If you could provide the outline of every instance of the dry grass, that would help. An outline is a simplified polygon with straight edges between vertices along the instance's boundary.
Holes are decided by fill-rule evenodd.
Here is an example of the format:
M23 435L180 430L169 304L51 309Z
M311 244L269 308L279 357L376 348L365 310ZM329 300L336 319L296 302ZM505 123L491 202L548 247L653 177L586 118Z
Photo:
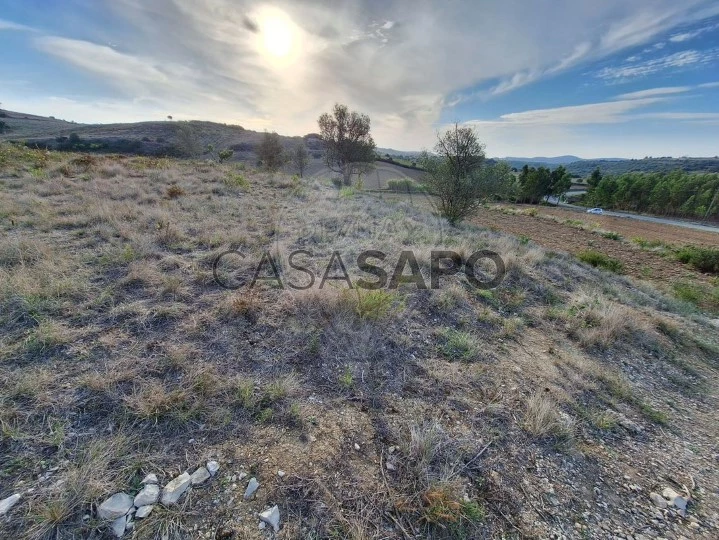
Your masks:
M670 392L657 364L667 345L677 354L673 369L695 352L707 360L716 346L714 333L680 314L659 313L654 306L669 305L655 290L626 295L628 284L609 274L602 289L592 285L595 275L566 257L550 255L528 242L469 226L445 231L417 204L381 201L356 192L340 199L327 182L273 177L230 164L36 152L0 146L0 475L6 490L34 488L28 503L0 524L2 537L80 538L102 533L102 525L81 519L101 499L118 489L135 490L139 471L176 471L211 457L253 468L269 497L239 506L222 497L221 511L211 504L222 480L196 492L186 508L157 513L138 530L139 538L191 533L203 512L257 511L271 498L283 507L305 505L282 520L288 531L310 531L320 537L374 538L392 529L430 538L507 536L516 532L494 508L483 473L489 453L505 458L507 468L522 469L524 452L546 452L546 440L568 441L573 430L570 416L582 394L598 401L585 417L599 431L612 431L620 407L630 407L649 423L661 422ZM383 268L391 275L400 252L411 248L428 285L431 250L452 249L466 257L480 248L500 252L508 271L501 288L476 291L462 274L443 278L440 290L418 290L410 283L393 290L349 290L341 280L318 284L334 251L341 253L352 282L374 279L357 269L357 256L367 249L381 249L388 254ZM250 272L266 250L278 258L284 288L268 282L252 290L225 291L212 280L214 257L230 248L243 252ZM289 265L288 252L305 248L314 255L303 259L317 278L312 289L295 291L287 286L307 278ZM292 482L275 478L280 465L315 491L280 496ZM546 386L552 392L532 395L522 416L515 398ZM253 519L237 522L237 537L257 533ZM57 467L55 483L38 481L48 468ZM638 373L623 370L617 357L629 358ZM353 441L360 441L362 449L343 459ZM514 524L515 510L501 507Z

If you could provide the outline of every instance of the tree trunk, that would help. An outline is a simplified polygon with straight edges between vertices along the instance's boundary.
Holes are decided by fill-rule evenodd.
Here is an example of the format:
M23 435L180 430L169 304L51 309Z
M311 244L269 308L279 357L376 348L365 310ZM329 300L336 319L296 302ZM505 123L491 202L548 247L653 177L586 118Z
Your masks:
M350 165L349 164L344 166L342 170L343 178L343 182L344 186L351 186L351 177L352 169Z

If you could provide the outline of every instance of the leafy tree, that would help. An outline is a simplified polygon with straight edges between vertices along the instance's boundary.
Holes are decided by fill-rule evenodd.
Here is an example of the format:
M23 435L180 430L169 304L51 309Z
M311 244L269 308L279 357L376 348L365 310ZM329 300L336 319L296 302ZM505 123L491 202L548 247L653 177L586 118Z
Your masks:
M354 111L350 111L346 105L335 104L332 114L324 113L318 119L320 134L324 147L326 165L333 171L342 174L344 185L349 186L353 174L359 174L368 169L374 160L375 143L370 134L370 118L366 115Z
M298 172L299 176L302 178L309 162L308 153L304 143L299 143L294 150L292 154L292 162L294 166Z
M437 197L438 212L454 226L473 213L483 199L490 197L497 191L493 177L482 173L482 168L485 160L484 145L479 141L475 131L468 127L460 127L456 124L453 128L438 136L438 140L434 148L436 155L431 155L426 152L422 155L421 161L423 168L427 171L424 182L429 192Z
M602 179L602 175L600 169L597 167L592 173L588 181L588 185L592 188L596 188L599 183Z
M571 176L562 165L551 172L551 179L550 194L560 199L571 188L572 180Z
M266 170L274 172L278 170L284 163L284 153L280 137L276 132L269 133L265 131L262 141L256 151L258 159L261 164Z

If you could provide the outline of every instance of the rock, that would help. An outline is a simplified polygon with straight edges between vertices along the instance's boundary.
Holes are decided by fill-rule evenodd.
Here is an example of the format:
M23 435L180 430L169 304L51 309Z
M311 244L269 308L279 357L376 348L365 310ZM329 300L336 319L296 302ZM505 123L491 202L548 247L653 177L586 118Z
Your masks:
M274 532L279 532L280 517L280 513L279 509L276 504L275 506L260 513L258 515L261 521L273 527Z
M653 492L651 492L649 496L652 501L655 505L661 509L663 509L667 508L667 501L661 496L657 493Z
M115 519L110 525L110 529L113 535L117 538L121 538L124 534L126 529L127 523L125 516L124 515Z
M159 498L160 493L160 489L159 485L155 484L146 484L143 488L134 498L134 506L139 507L151 505L157 502Z
M137 509L137 511L135 515L136 518L141 519L145 518L150 515L154 508L154 505L148 505L146 506L142 506Z
M278 470L277 475L281 478L283 478L284 477L286 473L282 470Z
M245 492L244 497L245 500L250 499L256 492L260 485L256 478L252 477L249 481L248 485Z
M21 498L21 495L16 493L0 501L0 515L5 515L11 508L17 504Z
M161 498L161 503L166 506L176 504L179 499L191 485L191 476L186 472L185 472L174 479L167 484L163 490Z
M203 483L211 477L210 473L206 467L199 467L191 476L191 481L193 486L198 485Z
M670 502L670 505L674 499L679 496L679 494L671 488L666 487L663 491L662 496L666 499Z
M158 484L158 478L156 474L153 473L147 474L141 483L144 484Z
M248 476L248 474L244 472L241 472L237 477L238 480L242 480Z
M688 502L687 498L680 496L678 496L674 498L673 503L679 510L686 510Z
M360 451L360 447L361 448L359 444L357 443L354 444L354 448L356 451Z
M392 454L397 450L397 447L395 446L390 446L388 450L389 453Z
M212 460L207 462L206 467L211 476L215 476L219 469L219 463L216 461Z
M115 520L126 515L133 506L133 499L129 494L119 492L113 495L104 501L98 508L98 515L100 519L109 521L111 520ZM122 533L124 535L124 525Z
M390 462L386 462L386 468L391 471L395 471L396 469L395 465L394 464Z

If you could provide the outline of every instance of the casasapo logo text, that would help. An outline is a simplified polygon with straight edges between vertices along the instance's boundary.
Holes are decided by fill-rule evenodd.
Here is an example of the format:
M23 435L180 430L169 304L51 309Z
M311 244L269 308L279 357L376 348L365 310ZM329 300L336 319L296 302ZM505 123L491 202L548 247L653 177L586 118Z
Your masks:
M213 263L213 277L221 287L228 289L252 288L261 282L284 289L303 290L315 287L322 289L327 282L345 282L349 289L357 288L370 290L383 289L395 289L404 284L414 284L417 289L440 289L443 277L464 273L468 283L479 289L494 289L503 281L506 271L503 259L495 252L488 250L478 250L465 259L457 252L446 250L432 250L429 255L429 280L423 274L417 257L412 250L401 251L396 258L380 250L366 250L351 260L359 275L351 277L345 260L339 251L334 251L329 258L323 257L324 261L308 250L300 249L283 255L266 251L256 260L252 260L247 256L236 250L225 251L216 257Z

